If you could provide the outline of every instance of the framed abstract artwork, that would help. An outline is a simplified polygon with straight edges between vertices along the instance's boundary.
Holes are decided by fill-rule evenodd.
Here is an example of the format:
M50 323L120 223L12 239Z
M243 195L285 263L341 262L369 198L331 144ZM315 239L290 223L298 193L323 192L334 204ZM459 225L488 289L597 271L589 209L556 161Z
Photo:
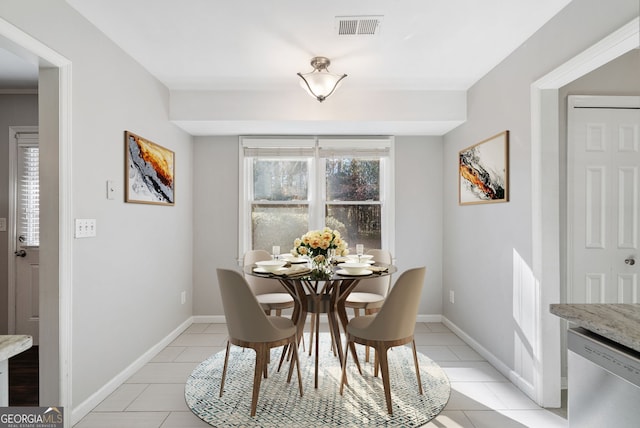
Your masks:
M508 202L508 161L509 131L506 130L459 152L459 205Z
M175 156L174 152L152 142L129 131L125 131L125 202L146 204L169 205L175 205Z

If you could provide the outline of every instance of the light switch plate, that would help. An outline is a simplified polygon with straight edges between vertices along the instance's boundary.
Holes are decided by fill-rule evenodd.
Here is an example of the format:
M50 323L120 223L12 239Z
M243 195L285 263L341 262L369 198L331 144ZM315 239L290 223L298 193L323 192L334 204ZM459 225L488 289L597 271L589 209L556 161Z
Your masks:
M7 230L7 219L5 218L0 218L0 232L6 232Z
M107 189L107 199L109 200L113 200L114 198L115 189L114 184L112 180L107 180L107 185L106 183Z
M75 219L75 238L87 238L96 236L96 219Z

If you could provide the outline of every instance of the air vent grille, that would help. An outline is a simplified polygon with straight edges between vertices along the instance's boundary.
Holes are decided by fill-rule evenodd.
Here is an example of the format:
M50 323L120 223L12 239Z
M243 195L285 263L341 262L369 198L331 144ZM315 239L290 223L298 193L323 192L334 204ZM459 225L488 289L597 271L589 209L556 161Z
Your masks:
M383 16L339 16L335 18L337 23L336 28L339 36L352 35L378 35Z

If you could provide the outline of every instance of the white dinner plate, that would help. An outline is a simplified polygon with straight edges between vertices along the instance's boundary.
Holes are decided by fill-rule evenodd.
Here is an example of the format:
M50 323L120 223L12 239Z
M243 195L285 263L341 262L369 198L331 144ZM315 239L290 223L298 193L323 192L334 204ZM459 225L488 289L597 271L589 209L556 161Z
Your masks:
M256 267L252 270L256 273L262 273L266 274L271 273L275 273L283 271L287 269L288 268L282 267L273 272L267 270L261 267Z
M364 276L371 275L373 272L370 270L365 269L359 273L355 274L351 274L347 272L347 271L343 269L340 269L335 272L338 274L344 276Z

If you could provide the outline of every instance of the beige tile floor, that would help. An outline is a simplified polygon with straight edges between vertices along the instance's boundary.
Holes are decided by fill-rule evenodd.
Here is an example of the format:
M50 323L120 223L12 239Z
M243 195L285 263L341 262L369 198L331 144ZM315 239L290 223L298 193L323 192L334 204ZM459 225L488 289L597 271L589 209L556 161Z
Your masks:
M450 400L442 413L424 427L433 428L520 428L524 427L543 428L567 427L566 404L563 409L542 409L529 399L486 361L441 323L417 323L415 333L416 343L419 351L428 356L443 367L450 379L452 388ZM174 341L122 385L75 426L81 428L190 428L209 427L189 411L184 399L184 386L186 378L197 365L212 354L223 350L226 342L226 324L193 324Z

